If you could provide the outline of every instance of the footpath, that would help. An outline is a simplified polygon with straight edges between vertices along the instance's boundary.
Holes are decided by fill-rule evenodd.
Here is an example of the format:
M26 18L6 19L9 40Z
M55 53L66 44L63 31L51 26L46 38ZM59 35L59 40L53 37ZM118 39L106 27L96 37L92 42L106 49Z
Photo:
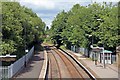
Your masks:
M25 68L21 69L23 70L19 72L17 76L15 76L15 80L19 79L17 80L21 79L30 80L38 80L40 75L40 73L44 63L44 51L40 51L34 54L34 55Z
M117 66L116 66L112 64L111 65L107 64L106 63L106 67L104 68L103 69L103 64L99 63L98 62L96 66L94 63L95 62L90 59L85 57L79 53L75 53L75 52L68 50L64 50L67 52L71 54L75 57L76 57L77 60L81 62L79 63L81 63L94 75L97 79L104 80L104 79L107 80L105 79L112 80L120 80L120 76L119 78L120 72L118 70Z

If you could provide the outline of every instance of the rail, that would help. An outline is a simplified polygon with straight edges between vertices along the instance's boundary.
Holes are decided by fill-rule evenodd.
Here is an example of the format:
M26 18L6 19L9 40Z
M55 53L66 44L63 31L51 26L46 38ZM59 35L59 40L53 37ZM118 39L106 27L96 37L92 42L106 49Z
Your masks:
M83 64L79 62L76 58L73 57L75 56L73 56L62 49L61 48L59 49L68 55L80 66L81 66L90 77L92 80L97 80L93 74L84 66L83 65Z

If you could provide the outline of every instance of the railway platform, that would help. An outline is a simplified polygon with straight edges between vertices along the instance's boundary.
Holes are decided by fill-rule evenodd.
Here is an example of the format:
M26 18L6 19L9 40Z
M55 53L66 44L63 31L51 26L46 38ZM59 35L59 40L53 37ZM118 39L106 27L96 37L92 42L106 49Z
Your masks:
M31 60L26 67L21 70L18 74L18 76L17 74L14 78L14 80L19 80L23 79L28 80L38 80L43 64L44 60L44 51L40 51L38 52L33 56Z
M107 79L109 79L114 80L112 79L117 80L119 80L118 77L120 74L120 72L119 72L117 67L114 65L107 65L107 63L105 68L103 68L103 64L99 63L98 62L96 66L94 63L94 61L90 60L92 59L87 58L82 55L78 53L73 52L73 51L68 50L64 50L69 53L75 57L76 57L77 60L81 62L79 63L82 63L95 77L101 79L99 80L104 79L102 80Z

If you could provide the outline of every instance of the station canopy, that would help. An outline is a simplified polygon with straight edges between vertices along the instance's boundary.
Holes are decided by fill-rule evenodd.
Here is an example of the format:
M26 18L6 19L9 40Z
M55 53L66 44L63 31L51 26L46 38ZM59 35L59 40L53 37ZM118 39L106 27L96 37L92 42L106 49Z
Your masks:
M112 53L112 51L106 50L104 50L104 53ZM101 53L103 53L102 50Z

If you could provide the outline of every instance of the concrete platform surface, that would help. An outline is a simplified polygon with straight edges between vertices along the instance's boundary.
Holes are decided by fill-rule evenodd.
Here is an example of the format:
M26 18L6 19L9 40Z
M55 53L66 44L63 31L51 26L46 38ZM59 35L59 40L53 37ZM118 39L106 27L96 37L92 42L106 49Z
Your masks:
M36 80L38 80L43 64L44 60L44 52L42 51L37 53L32 57L32 58L30 62L28 63L27 67L22 70L16 77L16 79L21 79L22 77L22 79L26 78Z
M103 79L108 78L112 78L116 79L114 78L118 79L118 75L120 75L120 73L118 69L115 65L111 64L113 65L106 64L106 66L107 67L103 68L103 64L99 63L98 62L96 66L94 63L95 62L90 59L85 57L79 53L75 53L75 52L69 50L65 50L65 51L70 53L76 57L85 67L93 73L93 76L94 74L96 78L103 78Z

